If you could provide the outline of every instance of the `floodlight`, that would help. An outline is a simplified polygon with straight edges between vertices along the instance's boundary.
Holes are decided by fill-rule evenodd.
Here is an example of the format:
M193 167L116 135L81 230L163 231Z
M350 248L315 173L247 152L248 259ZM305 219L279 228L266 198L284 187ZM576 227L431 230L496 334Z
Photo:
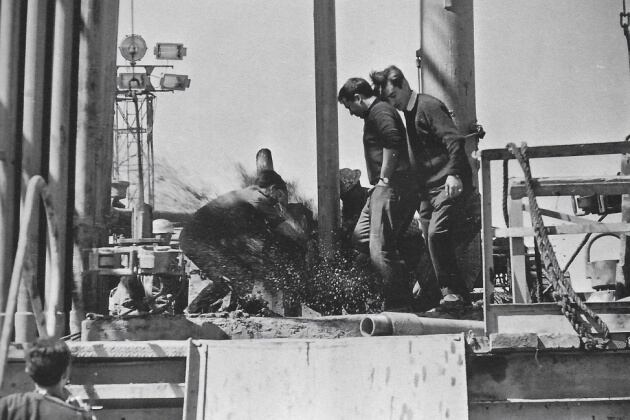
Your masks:
M138 35L129 35L120 43L119 48L122 56L128 61L134 63L142 59L146 53L147 49L146 43L142 37Z
M190 86L190 80L187 75L168 74L164 74L160 81L160 85L162 89L171 90L184 90Z
M186 48L180 43L158 43L155 45L154 52L156 59L171 60L182 60L186 53Z
M119 73L117 79L117 86L119 90L154 90L147 75L142 73Z

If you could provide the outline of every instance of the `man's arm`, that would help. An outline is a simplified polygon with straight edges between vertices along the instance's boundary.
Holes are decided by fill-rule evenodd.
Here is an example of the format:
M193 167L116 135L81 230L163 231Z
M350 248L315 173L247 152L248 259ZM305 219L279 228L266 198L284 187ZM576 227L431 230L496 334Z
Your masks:
M445 181L445 189L447 194L451 197L457 197L463 190L462 176L468 173L468 161L465 152L464 136L460 134L445 104L434 98L428 98L423 107L426 119L429 122L430 130L436 138L440 139L445 146L448 154L448 160L445 166L445 170L448 176Z
M383 106L375 110L375 116L376 124L379 136L383 145L382 162L380 175L380 179L377 185L385 185L382 178L390 178L394 173L399 161L401 150L406 150L407 144L406 133L400 117L395 109L390 106Z

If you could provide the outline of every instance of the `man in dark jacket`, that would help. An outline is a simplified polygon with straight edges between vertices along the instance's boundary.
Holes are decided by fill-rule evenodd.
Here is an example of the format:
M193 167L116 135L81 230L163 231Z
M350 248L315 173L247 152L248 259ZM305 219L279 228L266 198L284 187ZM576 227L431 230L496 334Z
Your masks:
M12 394L0 400L0 419L7 420L45 420L49 419L64 420L73 419L94 420L90 407L71 394L65 386L70 375L70 368L71 356L69 348L63 340L51 338L40 338L25 351L26 371L35 383L35 391L29 392Z
M262 277L265 254L270 243L278 243L283 250L300 249L306 246L307 234L287 210L288 197L286 184L279 174L271 170L266 170L261 172L253 185L218 196L196 212L191 221L186 224L180 235L180 247L186 256L212 281L212 285L203 292L208 295L203 299L211 303L231 292L236 296L242 296L251 292L255 281Z
M362 211L354 231L353 238L356 246L361 252L369 253L371 262L381 275L384 286L384 310L409 310L411 306L411 292L399 252L400 238L407 229L412 219L418 204L418 194L416 179L410 167L405 130L402 120L396 110L388 103L378 99L367 81L360 78L351 78L341 88L338 95L338 101L345 106L352 115L364 119L363 145L369 182L374 186Z
M457 219L465 216L466 199L472 191L472 173L464 149L464 138L457 129L445 104L430 95L415 93L410 87L402 72L396 66L391 66L380 72L372 72L371 77L380 95L397 109L404 112L410 145L420 184L422 188L422 201L419 209L424 235L429 247L431 258L443 295L441 304L457 303L468 300L469 291L461 274L458 270L452 228Z

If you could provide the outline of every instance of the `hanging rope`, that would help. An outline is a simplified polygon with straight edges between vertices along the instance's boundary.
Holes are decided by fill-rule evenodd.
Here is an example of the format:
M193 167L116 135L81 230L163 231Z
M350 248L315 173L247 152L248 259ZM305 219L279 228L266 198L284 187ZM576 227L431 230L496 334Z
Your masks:
M629 63L629 69L630 67L630 32L629 28L630 22L630 14L626 10L626 0L622 0L622 6L623 10L620 14L620 25L622 28L625 37L626 37L628 53Z
M564 277L564 273L559 266L553 247L547 235L542 217L540 213L533 187L533 180L528 158L526 156L527 146L524 142L519 149L515 144L511 143L506 146L515 157L519 163L525 175L525 185L529 201L531 221L535 234L535 239L539 247L542 261L548 278L554 286L553 296L574 329L578 334L584 347L588 350L605 348L610 340L610 333L607 325L591 309L587 307L579 296L575 293L570 282ZM591 326L601 334L601 338L595 338L591 332Z

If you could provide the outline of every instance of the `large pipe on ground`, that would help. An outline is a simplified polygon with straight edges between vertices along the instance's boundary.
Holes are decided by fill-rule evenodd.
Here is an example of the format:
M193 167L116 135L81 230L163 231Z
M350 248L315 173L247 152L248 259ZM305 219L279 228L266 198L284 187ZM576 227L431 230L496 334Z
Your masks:
M475 335L481 336L485 335L484 326L484 321L450 319L422 317L417 314L411 313L384 312L379 314L368 315L360 321L360 331L363 336L404 335L416 335L449 334L467 332L472 330Z

